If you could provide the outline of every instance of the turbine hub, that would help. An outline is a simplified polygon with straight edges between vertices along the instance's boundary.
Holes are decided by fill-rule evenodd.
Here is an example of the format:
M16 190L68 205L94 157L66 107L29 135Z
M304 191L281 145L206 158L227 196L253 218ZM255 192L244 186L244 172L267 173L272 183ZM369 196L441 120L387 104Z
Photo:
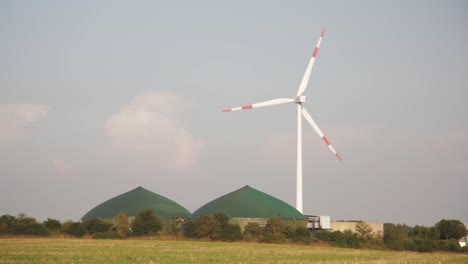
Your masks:
M300 96L298 96L296 97L294 102L297 103L302 103L306 102L306 96L302 95Z

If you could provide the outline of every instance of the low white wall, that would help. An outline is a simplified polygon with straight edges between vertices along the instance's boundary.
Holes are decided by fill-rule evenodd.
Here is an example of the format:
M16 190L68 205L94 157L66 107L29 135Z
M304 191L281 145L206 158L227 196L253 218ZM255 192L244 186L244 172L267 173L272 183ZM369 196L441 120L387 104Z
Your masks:
M360 222L358 222L352 221L354 222L340 221L331 221L330 228L331 226L332 231L340 231L351 230L352 232L356 232L356 224ZM364 222L369 225L370 225L373 231L372 235L379 237L383 237L384 231L384 223L376 222Z

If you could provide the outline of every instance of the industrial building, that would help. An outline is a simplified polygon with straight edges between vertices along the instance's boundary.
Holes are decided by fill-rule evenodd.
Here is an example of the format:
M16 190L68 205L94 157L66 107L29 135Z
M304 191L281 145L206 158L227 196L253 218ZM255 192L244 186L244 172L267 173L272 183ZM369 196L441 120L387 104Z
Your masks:
M293 207L286 203L268 194L262 192L247 185L246 186L220 197L208 203L201 207L192 214L190 218L197 218L204 215L211 215L220 212L225 213L230 219L231 223L239 224L242 230L247 223L252 222L258 223L263 227L270 218L279 218L286 224L292 226L296 226L300 225L305 226L307 221L303 215Z
M152 209L155 215L161 218L165 222L171 222L172 219L183 218L189 217L190 212L182 206L175 202L165 197L150 191L140 186L132 190L112 198L100 204L92 209L83 216L82 220L98 218L107 221L112 221L113 217L120 213L126 213L131 218L135 216L144 209Z
M330 221L330 216L322 216L304 215L294 208L285 202L247 185L239 189L224 195L209 202L201 207L192 214L185 208L179 204L165 197L150 191L140 186L132 190L112 198L98 205L85 214L81 220L93 219L97 218L108 222L112 222L114 217L120 213L126 213L130 219L134 217L140 212L145 209L152 209L154 214L161 218L165 227L169 227L172 224L188 218L194 219L204 215L211 215L219 212L223 212L230 218L230 222L239 225L242 231L249 222L257 222L260 226L264 226L270 218L279 218L285 224L292 227L302 226L314 230L344 231L347 230L355 231L357 221ZM372 228L375 236L383 236L383 223L373 223L367 222Z

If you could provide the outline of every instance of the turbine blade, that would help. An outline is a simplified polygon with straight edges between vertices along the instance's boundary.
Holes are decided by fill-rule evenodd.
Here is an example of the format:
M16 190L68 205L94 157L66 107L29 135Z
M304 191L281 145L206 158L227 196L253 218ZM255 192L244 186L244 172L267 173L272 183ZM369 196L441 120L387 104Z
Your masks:
M335 150L326 137L313 119L305 108L302 108L302 113L304 117L309 123L317 133L323 140L325 143L337 158L341 161L342 161L341 157L340 156Z
M314 50L311 58L307 67L304 75L297 93L297 97L298 96L302 95L305 91L307 87L307 86L311 73L315 60L316 57L326 29L324 27Z
M263 107L270 106L283 104L290 103L294 102L294 99L284 98L279 98L277 99L271 100L263 102L247 105L242 106L238 107L231 108L223 110L223 112L228 112L241 110L245 110L254 108L258 108Z

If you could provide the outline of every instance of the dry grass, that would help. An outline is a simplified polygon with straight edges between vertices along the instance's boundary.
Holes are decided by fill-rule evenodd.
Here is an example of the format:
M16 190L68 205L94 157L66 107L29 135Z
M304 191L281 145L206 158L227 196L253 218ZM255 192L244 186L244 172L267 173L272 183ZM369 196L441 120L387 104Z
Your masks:
M53 238L11 238L7 239L0 239L0 263L154 263L289 263L380 263L468 263L468 255L437 253L394 252L388 251L361 250L314 246L284 245L245 243L204 242L184 241L134 240L104 240Z

